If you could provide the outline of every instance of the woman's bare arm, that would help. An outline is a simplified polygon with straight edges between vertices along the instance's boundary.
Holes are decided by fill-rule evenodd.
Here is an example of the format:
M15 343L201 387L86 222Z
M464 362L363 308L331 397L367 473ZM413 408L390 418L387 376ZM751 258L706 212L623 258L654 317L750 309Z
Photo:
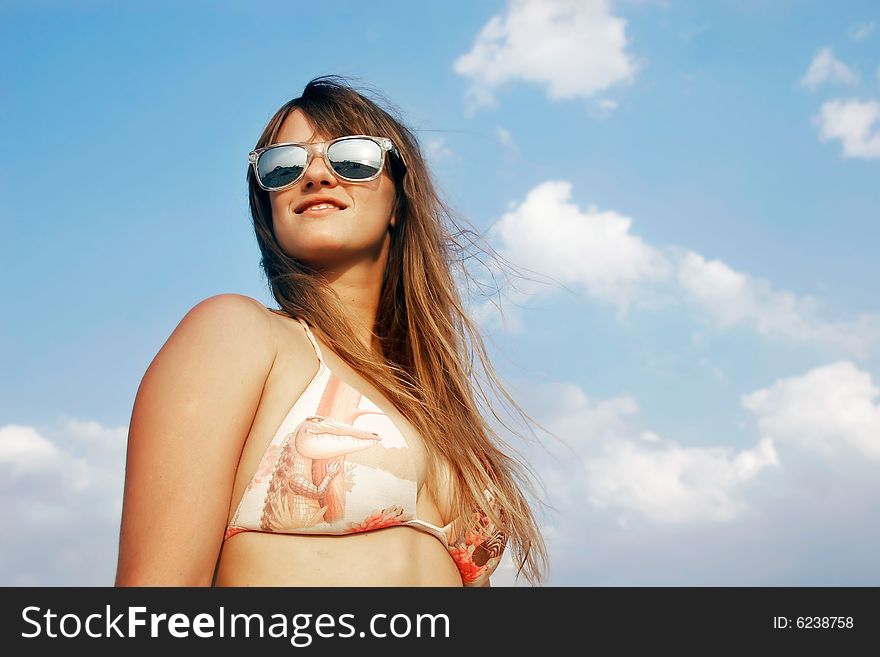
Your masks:
M257 301L241 295L223 294L203 300L187 313L149 366L138 389L130 424L116 586L209 586L222 542L236 467L276 354L270 317Z

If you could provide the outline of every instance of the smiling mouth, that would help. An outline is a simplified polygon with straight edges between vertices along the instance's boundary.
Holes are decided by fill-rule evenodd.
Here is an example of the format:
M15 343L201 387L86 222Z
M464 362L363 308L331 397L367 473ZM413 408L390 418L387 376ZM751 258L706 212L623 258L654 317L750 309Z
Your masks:
M334 211L338 211L342 209L335 205L328 203L320 203L308 207L298 214L305 215L321 215L328 214Z

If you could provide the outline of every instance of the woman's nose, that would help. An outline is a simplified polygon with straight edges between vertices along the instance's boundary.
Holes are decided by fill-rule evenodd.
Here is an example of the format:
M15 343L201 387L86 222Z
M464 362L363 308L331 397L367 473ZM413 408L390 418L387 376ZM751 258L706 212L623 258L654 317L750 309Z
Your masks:
M301 183L304 187L308 188L315 185L335 186L338 182L332 171L328 166L324 158L320 153L315 153L304 174Z

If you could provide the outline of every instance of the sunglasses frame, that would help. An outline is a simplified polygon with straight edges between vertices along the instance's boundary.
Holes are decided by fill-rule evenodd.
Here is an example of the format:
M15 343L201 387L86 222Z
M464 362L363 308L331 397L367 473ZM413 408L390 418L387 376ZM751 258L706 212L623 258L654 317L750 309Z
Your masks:
M310 165L315 154L320 154L329 170L337 177L349 183L363 183L372 181L380 176L384 168L387 152L392 152L406 169L406 164L402 156L390 138L359 134L347 135L321 142L292 142L276 143L251 151L248 155L249 162L252 166L256 182L264 191L283 191L293 186L301 180ZM330 147L337 142L351 139L369 139L379 146L381 150L381 159L377 172L368 178L350 179L338 173L330 162L327 154ZM266 187L260 179L258 165L260 157L266 152L278 148L288 146L299 146L306 150L307 158L302 171L296 179L281 187Z

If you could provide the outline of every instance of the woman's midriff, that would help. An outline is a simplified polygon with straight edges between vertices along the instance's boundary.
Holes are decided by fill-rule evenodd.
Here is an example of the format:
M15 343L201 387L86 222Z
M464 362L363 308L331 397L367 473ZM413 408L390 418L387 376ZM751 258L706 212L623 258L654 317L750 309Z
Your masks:
M462 586L461 576L446 548L432 535L411 527L394 527L356 534L340 536L296 535L250 532L237 533L225 541L218 563L215 581L215 586Z

